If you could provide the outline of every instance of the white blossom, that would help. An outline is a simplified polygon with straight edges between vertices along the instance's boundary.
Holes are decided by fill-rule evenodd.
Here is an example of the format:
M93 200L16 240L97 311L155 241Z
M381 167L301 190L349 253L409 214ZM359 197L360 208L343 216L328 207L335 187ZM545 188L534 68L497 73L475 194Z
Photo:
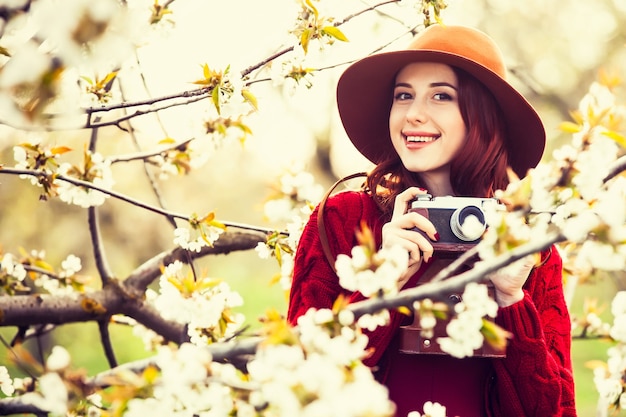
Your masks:
M354 246L351 252L351 257L340 253L337 257L335 265L339 278L339 282L342 287L350 291L360 291L365 297L370 297L381 292L385 294L393 294L398 292L398 281L401 276L406 270L408 263L408 254L405 250L398 246L389 249L385 248L377 252L375 256L375 261L378 265L372 265L372 261L369 257L364 247L360 246Z
M33 392L25 394L20 398L27 404L32 404L41 409L56 415L66 415L68 408L68 402L69 398L67 388L61 377L55 372L51 372L43 375L38 379L38 385L41 392Z
M63 270L64 276L71 276L79 272L82 268L81 259L74 255L70 253L65 260L61 262L61 266Z
M223 233L223 229L213 226L207 226L201 225L202 231L195 229L191 229L183 227L177 227L174 231L175 237L173 243L185 249L195 252L199 252L203 247L212 245L219 237Z
M301 333L301 345L265 345L258 351L256 356L248 365L250 380L259 383L259 395L255 402L267 403L266 409L269 415L316 417L390 416L393 409L385 388L376 382L370 370L357 360L364 355L367 339L357 331L343 327L340 333L332 335L324 324L334 319L331 310L309 310L306 314L300 317L298 322ZM345 400L356 396L362 399L357 403Z
M446 407L436 402L427 401L424 405L423 409L424 413L423 415L416 411L411 411L406 417L446 417Z
M271 257L272 251L270 247L265 243L263 242L259 242L255 248L255 250L260 258L263 259L268 259Z
M293 204L290 198L286 197L281 198L269 200L264 204L263 212L266 218L271 222L275 222L280 221L284 219L289 219L293 214Z
M0 264L0 271L5 271L9 275L13 276L19 281L23 281L26 277L27 273L25 267L20 263L15 263L13 254L7 253L2 257L2 261Z
M626 315L626 291L620 291L615 294L611 306L611 313L616 317L622 315Z
M370 331L372 331L379 327L384 326L389 324L390 316L388 310L383 310L379 312L374 314L365 314L359 317L357 321L357 325L361 328Z
M621 382L619 380L611 379L603 379L601 380L596 380L596 388L601 396L607 403L611 404L617 401L623 390Z
M442 350L455 357L461 358L473 355L474 350L478 349L484 344L484 337L481 332L484 316L495 317L497 313L497 303L489 297L486 285L475 283L469 283L466 287L462 296L462 300L454 306L457 316L451 320L446 327L447 337L436 338Z
M615 317L613 325L610 331L610 336L615 340L622 343L626 343L626 315L620 315Z
M41 51L34 42L26 42L19 47L11 59L3 66L3 70L0 73L0 89L9 89L16 86L24 84L34 84L39 82L50 68L52 64L51 57L41 52Z
M66 0L63 4L63 13L58 13L58 3L53 0L40 0L32 5L32 14L38 25L40 35L46 38L49 47L54 49L56 55L60 57L66 65L92 68L113 67L123 61L131 52L132 41L142 36L141 31L147 23L142 24L141 20L129 21L127 9L114 0ZM49 16L56 16L52 20Z
M188 324L188 332L193 343L200 345L206 344L211 341L205 331L209 332L211 337L220 340L230 336L236 332L243 324L244 318L241 313L235 313L231 310L242 305L243 301L239 293L232 291L227 283L221 282L209 283L209 279L205 278L194 290L188 291L184 284L176 285L186 279L183 270L183 264L178 260L166 267L163 274L159 280L159 293L150 299L165 319ZM222 326L220 322L226 311L230 320Z
M58 345L53 347L51 353L46 361L46 370L53 372L60 371L67 368L70 364L71 358L68 351L63 347Z
M58 185L57 190L60 200L69 204L74 204L85 208L89 207L102 205L108 197L108 195L98 190L74 185L66 181L56 180L54 183ZM101 189L110 190L114 184L114 180L109 160L103 158L101 154L93 153L89 155L91 160L91 164L89 172L85 174L90 178L93 185ZM64 176L73 177L70 173L73 169L72 165L68 163L62 163L58 170L59 174Z
M0 366L0 390L4 395L8 396L12 396L15 391L15 386L14 388L13 382L9 374L8 369L4 366Z

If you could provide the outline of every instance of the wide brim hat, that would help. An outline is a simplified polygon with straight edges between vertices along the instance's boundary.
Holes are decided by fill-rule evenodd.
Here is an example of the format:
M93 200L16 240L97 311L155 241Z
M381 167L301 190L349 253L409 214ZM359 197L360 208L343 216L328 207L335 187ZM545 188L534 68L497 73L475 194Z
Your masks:
M506 69L501 51L492 39L479 30L462 26L432 25L417 35L406 49L397 51L374 54L351 64L340 77L337 88L337 105L345 131L356 148L373 163L378 163L395 152L389 133L389 117L396 74L406 65L415 62L432 62L445 64L462 69L480 81L494 96L502 111L507 129L505 141L510 166L520 178L525 176L530 168L535 167L541 159L545 146L545 129L539 116L532 106L506 79Z

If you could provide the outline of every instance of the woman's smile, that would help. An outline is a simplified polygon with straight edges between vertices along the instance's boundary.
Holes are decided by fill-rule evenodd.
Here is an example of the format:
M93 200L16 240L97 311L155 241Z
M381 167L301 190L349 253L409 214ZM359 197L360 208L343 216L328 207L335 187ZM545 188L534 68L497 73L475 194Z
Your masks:
M431 134L411 133L403 133L407 144L418 143L431 143L439 139L440 135L436 134Z

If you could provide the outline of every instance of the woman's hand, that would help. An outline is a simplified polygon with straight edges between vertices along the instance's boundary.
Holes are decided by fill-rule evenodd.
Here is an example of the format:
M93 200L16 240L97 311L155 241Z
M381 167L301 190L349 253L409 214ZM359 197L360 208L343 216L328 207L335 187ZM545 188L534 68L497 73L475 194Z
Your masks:
M388 248L395 246L400 246L407 250L409 257L408 269L398 282L401 289L408 280L419 268L423 262L429 262L433 254L433 247L429 240L425 236L418 232L410 229L417 228L426 233L431 240L438 240L438 234L433 224L426 218L418 213L412 212L407 213L408 204L418 195L422 194L426 194L426 190L416 187L411 187L397 195L394 204L394 208L391 220L382 227L382 248Z
M535 259L533 255L529 255L489 275L489 278L495 286L495 297L496 301L500 307L506 307L520 301L524 298L524 293L522 288L529 276L531 271L535 264Z

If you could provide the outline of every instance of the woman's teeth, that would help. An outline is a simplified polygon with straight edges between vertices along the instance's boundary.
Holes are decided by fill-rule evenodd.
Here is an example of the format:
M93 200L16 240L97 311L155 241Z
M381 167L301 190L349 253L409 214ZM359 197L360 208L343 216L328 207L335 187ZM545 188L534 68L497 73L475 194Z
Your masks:
M409 142L422 142L420 143L436 141L435 140L439 137L427 136L406 136L406 140Z

